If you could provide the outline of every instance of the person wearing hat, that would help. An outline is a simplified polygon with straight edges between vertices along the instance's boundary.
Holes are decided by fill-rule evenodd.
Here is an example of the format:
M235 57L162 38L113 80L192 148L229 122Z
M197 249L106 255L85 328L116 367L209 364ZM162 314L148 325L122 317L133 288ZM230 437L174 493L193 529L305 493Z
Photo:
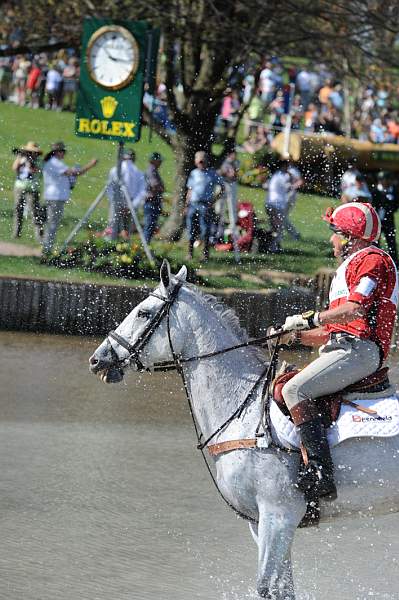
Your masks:
M159 169L162 163L162 158L161 154L157 152L153 152L149 157L149 165L145 173L146 189L146 193L144 205L144 235L147 242L149 243L156 230L158 225L158 221L162 208L163 194L165 190L164 184L160 174Z
M75 178L84 174L97 164L97 159L92 159L83 167L69 167L65 164L64 159L66 151L66 145L62 142L57 142L52 145L51 151L44 158L43 176L44 182L44 199L46 203L47 211L47 224L44 235L42 247L44 257L50 253L53 247L57 231L62 219L64 212L65 204L69 199Z
M397 187L393 182L391 174L386 172L380 171L377 176L377 185L372 194L372 203L376 210L381 221L381 228L385 238L389 253L397 266L398 264L398 257L396 241L395 213L399 207L399 196Z
M42 170L39 158L42 152L38 144L30 140L26 145L12 150L17 156L13 163L12 168L16 174L16 178L14 186L14 237L20 237L22 232L24 210L27 204L32 215L36 238L40 243L43 233L43 213L40 203L40 182Z
M126 197L126 193L131 201L134 209L138 209L143 203L146 193L146 187L144 173L141 172L135 164L136 155L134 150L125 148L121 157L121 164L120 169L121 180L119 180L117 166L112 167L109 173L107 187L107 193L110 204L108 226L105 233L110 234L111 240L116 240L120 234L124 238L129 237L133 230L131 214Z

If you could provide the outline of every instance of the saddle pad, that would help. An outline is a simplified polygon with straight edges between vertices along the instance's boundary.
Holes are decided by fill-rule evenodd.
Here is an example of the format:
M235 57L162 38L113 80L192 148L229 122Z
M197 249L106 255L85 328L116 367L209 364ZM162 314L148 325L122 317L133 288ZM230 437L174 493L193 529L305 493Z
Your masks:
M355 437L391 437L399 434L399 396L395 394L386 398L353 400L361 406L377 411L377 415L370 415L350 406L342 405L338 422L328 429L328 439L331 447L335 446L347 439ZM292 448L300 448L300 439L295 427L288 417L281 412L276 403L272 401L270 409L270 416L276 438L283 447Z

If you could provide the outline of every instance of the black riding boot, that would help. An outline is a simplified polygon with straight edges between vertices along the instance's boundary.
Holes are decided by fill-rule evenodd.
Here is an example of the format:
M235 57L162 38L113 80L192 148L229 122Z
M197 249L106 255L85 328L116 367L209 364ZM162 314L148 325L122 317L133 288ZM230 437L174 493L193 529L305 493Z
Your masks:
M334 500L337 496L337 492L334 480L334 470L327 435L320 416L317 416L311 420L297 425L303 445L307 451L308 457L308 464L303 466L299 473L297 482L298 488L305 492L312 490L320 497L326 497L325 500Z

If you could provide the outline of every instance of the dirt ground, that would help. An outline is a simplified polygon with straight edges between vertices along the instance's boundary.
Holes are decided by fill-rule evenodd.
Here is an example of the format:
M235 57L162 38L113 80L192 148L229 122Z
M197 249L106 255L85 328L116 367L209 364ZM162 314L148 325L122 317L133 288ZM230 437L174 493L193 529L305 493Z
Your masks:
M6 242L0 241L0 255L5 256L16 256L21 257L25 256L29 257L34 256L41 256L41 248L37 246L37 248L20 244L10 242Z

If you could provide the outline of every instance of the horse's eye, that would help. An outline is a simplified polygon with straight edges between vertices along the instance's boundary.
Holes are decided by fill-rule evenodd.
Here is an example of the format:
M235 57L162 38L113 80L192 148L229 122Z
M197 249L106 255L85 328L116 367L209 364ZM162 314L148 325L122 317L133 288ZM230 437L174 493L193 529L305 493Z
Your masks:
M139 310L137 314L137 317L140 318L145 319L147 320L151 318L151 314L149 311L143 310Z

